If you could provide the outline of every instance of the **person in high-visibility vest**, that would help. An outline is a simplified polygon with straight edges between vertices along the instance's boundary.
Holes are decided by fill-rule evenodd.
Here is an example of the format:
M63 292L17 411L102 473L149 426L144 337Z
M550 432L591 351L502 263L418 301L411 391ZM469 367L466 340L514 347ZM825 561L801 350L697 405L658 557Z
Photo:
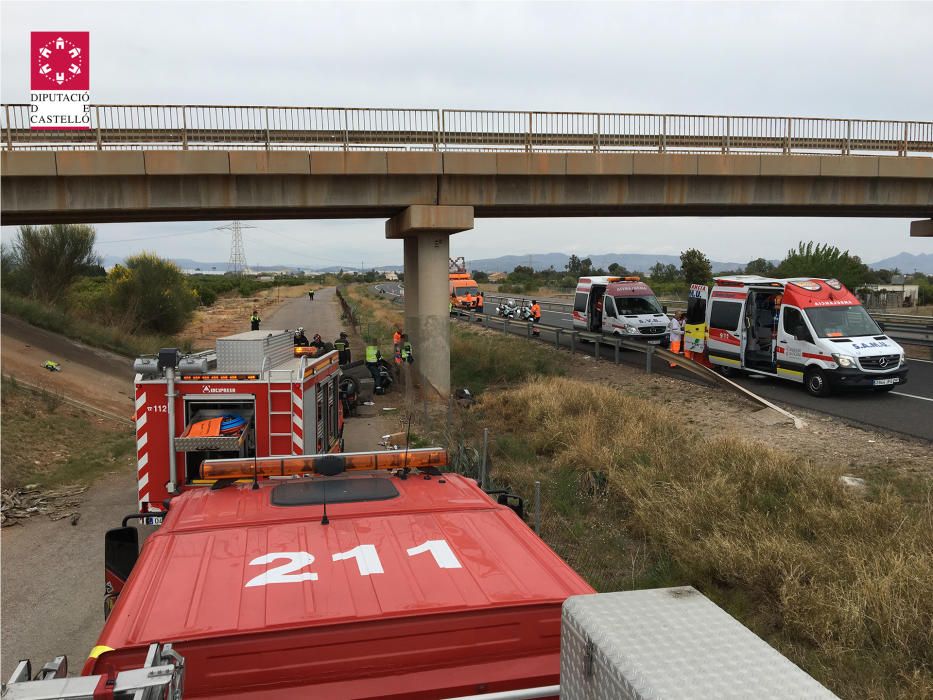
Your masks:
M671 353L680 354L684 335L684 320L685 316L683 312L677 312L671 320L668 327L670 335L670 344L669 348ZM677 367L676 363L670 362L670 367Z
M476 298L476 303L475 307L478 312L482 313L484 305L484 298L482 292L479 292Z
M474 298L470 292L468 292L465 297L465 301L466 305L468 308L472 308L474 300Z
M379 365L379 361L383 359L377 345L367 345L365 352L365 363L372 375L374 380L374 384L376 391L381 390L381 379Z
M401 336L401 350L400 352L402 361L409 364L414 362L412 345L409 341L406 333Z
M251 330L255 331L260 329L261 318L259 317L258 309L254 309L250 318Z
M539 336L540 332L537 326L540 324L541 318L541 310L539 305L536 300L532 300L531 312L533 325L532 334L535 336Z
M396 327L396 329L393 334L393 345L396 352L399 348L401 343L402 335L400 329Z
M334 349L338 351L338 363L341 365L345 365L350 363L351 354L348 337L346 332L341 332L337 340L333 341Z

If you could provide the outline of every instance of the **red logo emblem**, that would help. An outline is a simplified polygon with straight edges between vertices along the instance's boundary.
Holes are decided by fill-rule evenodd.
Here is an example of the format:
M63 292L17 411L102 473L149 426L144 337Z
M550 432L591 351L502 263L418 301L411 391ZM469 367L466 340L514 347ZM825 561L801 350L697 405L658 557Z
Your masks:
M73 91L89 91L89 32L31 32L31 90L36 91L60 90Z

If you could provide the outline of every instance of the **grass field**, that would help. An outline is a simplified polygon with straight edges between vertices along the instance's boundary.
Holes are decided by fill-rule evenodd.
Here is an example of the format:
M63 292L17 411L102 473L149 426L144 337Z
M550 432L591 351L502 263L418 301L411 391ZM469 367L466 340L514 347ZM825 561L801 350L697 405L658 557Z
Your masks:
M933 698L933 495L927 482L876 483L864 494L841 484L841 470L758 443L701 435L658 404L583 381L543 377L506 391L488 393L480 400L484 423L496 426L494 477L527 497L538 479L543 484L542 537L599 591L691 584L698 588L844 698Z
M35 483L49 488L65 484L88 484L100 475L133 462L135 455L135 438L132 426L128 423L124 425L83 412L64 403L61 396L50 389L37 394L17 384L15 380L2 379L0 422L3 437L0 453L2 464L2 486L6 488Z

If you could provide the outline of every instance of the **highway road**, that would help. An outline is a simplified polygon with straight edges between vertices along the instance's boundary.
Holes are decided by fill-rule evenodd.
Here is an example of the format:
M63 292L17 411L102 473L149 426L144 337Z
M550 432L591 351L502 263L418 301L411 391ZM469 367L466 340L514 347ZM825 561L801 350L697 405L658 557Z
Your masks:
M763 397L787 408L799 407L835 416L850 422L871 426L933 441L933 362L921 360L909 360L908 384L886 394L862 391L852 391L837 393L825 398L812 397L800 384L775 378L755 376L745 376L735 379L738 383ZM542 324L570 329L572 325L568 313L542 309ZM693 376L681 370L668 368L666 363L655 361L653 365L654 371L695 382ZM635 352L622 352L620 363L645 368L645 355ZM400 291L396 282L376 286L390 296L397 296ZM602 350L601 357L613 361L613 350L607 347ZM489 300L485 309L487 314L495 314L495 303ZM525 327L516 323L513 333L525 334ZM593 351L593 345L583 345L584 351ZM569 346L569 340L563 337L561 345ZM546 340L553 340L553 335L545 334Z

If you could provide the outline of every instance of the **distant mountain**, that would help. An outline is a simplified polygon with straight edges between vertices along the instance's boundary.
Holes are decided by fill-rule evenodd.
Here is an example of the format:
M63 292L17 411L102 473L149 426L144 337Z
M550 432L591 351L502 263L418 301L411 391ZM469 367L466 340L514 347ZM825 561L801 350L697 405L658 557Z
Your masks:
M537 270L543 270L553 266L557 270L564 270L570 258L568 254L561 253L549 253L519 256L514 255L468 261L468 269L487 272L510 272L518 265L530 266ZM618 263L630 271L647 272L655 263L672 264L680 268L680 256L653 254L610 254L579 255L580 259L589 257L595 267L606 269L613 263ZM713 272L744 270L746 262L733 262L711 261Z
M915 271L927 274L933 274L933 254L912 254L903 252L899 254L873 263L869 263L869 267L873 269L883 269L892 270L896 268L902 273L909 274Z

